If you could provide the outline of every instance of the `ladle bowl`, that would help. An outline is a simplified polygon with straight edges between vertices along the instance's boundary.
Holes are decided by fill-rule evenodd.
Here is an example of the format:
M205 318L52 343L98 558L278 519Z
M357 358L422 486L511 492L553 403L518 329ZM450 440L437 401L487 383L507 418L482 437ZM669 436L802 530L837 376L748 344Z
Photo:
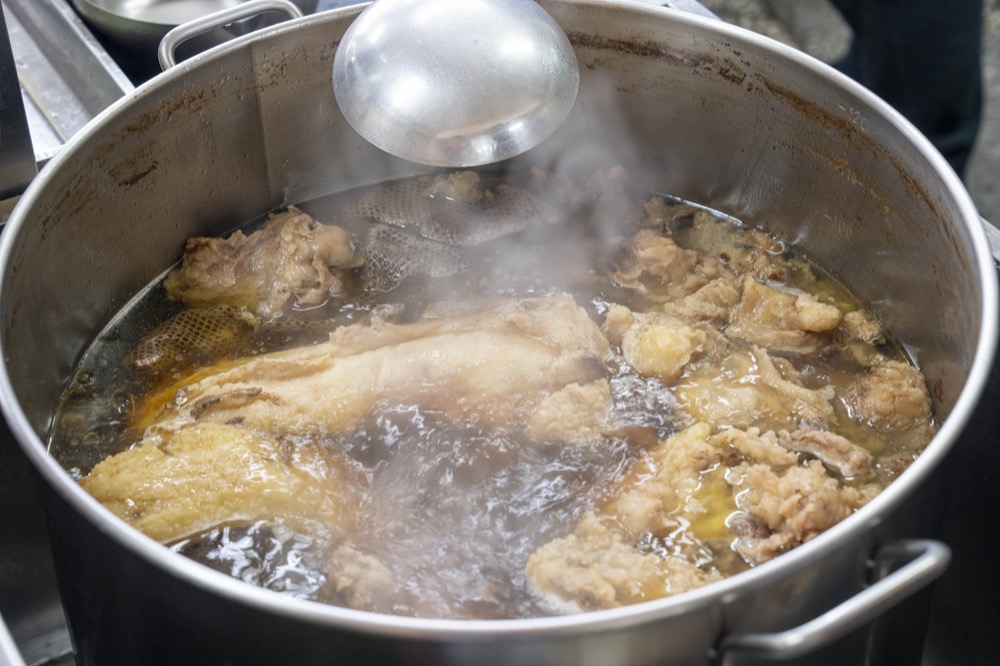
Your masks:
M574 104L579 84L579 68L569 40L556 22L532 0L377 0L355 20L339 45L333 65L333 86L339 106L352 127L377 147L406 160L437 166L466 167L498 162L526 151L542 142L561 124Z

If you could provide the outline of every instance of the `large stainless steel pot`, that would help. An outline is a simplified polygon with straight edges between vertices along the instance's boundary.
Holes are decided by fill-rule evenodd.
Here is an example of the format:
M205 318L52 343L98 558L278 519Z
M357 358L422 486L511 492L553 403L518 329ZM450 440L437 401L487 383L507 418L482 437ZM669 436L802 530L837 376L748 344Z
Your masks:
M0 399L6 419L38 473L63 596L79 661L86 664L402 663L665 664L746 663L762 653L789 657L858 626L935 576L947 561L947 548L932 543L887 541L917 534L928 510L915 499L970 417L991 365L997 334L997 279L976 211L959 181L925 139L878 99L815 61L763 38L707 19L626 2L545 0L543 4L568 32L582 66L579 102L564 126L540 147L515 162L553 168L578 164L626 164L636 185L703 202L765 227L830 267L903 339L929 378L942 428L921 458L869 506L796 551L727 581L677 597L606 612L537 620L464 622L388 617L296 601L237 582L175 555L118 521L82 491L46 453L43 442L63 387L79 354L130 297L176 261L185 237L221 233L276 206L424 170L379 152L354 133L337 110L329 81L334 48L358 7L297 20L244 38L184 62L109 109L54 158L21 199L0 244ZM863 629L809 659L807 663L855 663L882 650ZM869 588L885 563L917 559ZM897 660L913 653L913 637L888 645ZM799 625L836 606L817 622Z

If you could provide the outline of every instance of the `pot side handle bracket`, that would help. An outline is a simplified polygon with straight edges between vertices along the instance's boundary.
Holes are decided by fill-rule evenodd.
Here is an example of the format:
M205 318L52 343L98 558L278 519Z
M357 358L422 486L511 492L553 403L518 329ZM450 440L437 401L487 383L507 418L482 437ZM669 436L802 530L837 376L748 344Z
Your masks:
M724 637L716 649L713 666L734 666L744 660L763 660L784 661L806 656L836 641L868 623L937 579L946 569L951 557L951 550L943 543L931 540L902 540L880 547L876 560L875 574L882 572L888 563L906 561L906 564L825 613L801 625L781 632L737 634Z
M181 43L199 35L269 11L275 11L287 14L290 19L302 18L303 13L297 6L288 0L249 0L179 25L168 32L161 41L158 50L158 59L163 72L177 65L176 52L177 48Z
M1000 230L992 224L986 220L982 219L984 229L996 267L1000 270Z

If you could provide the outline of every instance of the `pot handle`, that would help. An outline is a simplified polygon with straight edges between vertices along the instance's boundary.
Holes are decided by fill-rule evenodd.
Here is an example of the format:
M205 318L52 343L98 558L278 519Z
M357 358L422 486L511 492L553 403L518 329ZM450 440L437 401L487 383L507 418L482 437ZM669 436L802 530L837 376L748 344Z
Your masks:
M889 563L910 560L905 565L825 613L797 627L776 633L755 633L726 636L717 647L715 663L719 666L732 666L740 658L787 660L805 656L832 643L864 625L938 578L947 568L952 553L944 543L930 540L904 540L888 544L880 549L876 561L886 563L875 571L879 574Z
M178 25L167 33L160 42L158 50L158 58L162 70L166 71L177 64L175 51L181 43L193 37L269 11L278 11L288 14L290 18L300 18L304 15L297 6L288 0L251 0Z

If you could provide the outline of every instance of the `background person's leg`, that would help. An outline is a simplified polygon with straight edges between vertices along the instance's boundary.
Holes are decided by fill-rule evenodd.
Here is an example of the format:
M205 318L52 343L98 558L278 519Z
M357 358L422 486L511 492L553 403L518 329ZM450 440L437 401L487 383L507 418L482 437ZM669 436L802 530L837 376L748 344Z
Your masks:
M948 160L959 175L963 173L978 132L982 111L981 46L983 1L979 0L832 0L854 32L851 49L838 68L891 104L923 132Z

